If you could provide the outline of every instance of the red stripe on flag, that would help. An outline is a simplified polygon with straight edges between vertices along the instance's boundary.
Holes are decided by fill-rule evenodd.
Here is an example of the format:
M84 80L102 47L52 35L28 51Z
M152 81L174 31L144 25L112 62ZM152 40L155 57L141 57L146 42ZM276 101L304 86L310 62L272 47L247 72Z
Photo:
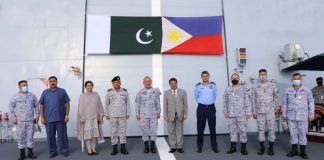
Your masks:
M48 80L44 78L39 78L46 87L48 86Z
M188 40L171 49L164 52L162 53L167 54L181 54L200 55L220 55L224 54L223 47L222 34L216 34L218 35L200 36L194 36L192 37Z

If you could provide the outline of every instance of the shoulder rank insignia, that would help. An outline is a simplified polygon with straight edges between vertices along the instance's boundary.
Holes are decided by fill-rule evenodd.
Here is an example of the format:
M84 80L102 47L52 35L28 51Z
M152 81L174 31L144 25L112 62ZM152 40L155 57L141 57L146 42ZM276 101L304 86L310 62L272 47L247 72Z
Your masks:
M210 84L216 85L216 83L211 81Z

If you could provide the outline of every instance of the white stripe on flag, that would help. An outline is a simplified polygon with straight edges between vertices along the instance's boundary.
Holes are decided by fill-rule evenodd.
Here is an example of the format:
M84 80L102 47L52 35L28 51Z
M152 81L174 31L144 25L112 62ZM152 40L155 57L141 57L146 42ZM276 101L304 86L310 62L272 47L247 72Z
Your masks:
M111 17L109 16L91 15L87 15L87 19L86 38L86 53L89 54L109 54L110 50L110 31Z
M164 52L169 50L181 44L191 38L192 36L184 30L180 28L171 22L167 19L163 17L162 18L162 24L163 36L162 41L161 52Z

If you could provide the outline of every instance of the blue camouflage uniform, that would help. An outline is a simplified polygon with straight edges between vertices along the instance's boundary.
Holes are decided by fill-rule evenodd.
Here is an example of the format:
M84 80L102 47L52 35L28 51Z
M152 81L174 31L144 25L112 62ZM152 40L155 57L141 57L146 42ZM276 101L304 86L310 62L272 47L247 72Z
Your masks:
M223 97L223 113L228 115L229 128L230 132L230 141L233 142L238 142L238 135L239 133L241 143L246 143L247 141L246 128L247 130L247 121L246 116L252 115L251 114L251 108L250 101L247 89L243 86L242 85L238 87L236 87L230 86L225 89Z
M153 88L147 89L143 88L137 93L135 101L136 104L135 109L136 114L139 114L141 118L140 121L140 127L142 131L142 139L144 142L149 140L149 136L151 139L151 141L155 141L157 136L158 121L157 117L157 113L161 113L160 100L161 91L157 88Z
M251 95L252 102L252 106L253 114L257 115L257 120L258 130L259 134L258 139L260 142L264 142L266 138L265 137L265 132L267 128L268 130L268 138L269 142L274 142L275 138L275 115L276 103L278 99L279 96L278 89L275 84L267 82L268 83L262 84L260 83L256 85L256 86L252 88L252 97Z
M27 94L22 93L18 93L13 96L10 101L10 107L9 105L10 114L10 116L9 114L11 120L16 120L17 122L17 131L18 149L31 148L35 147L34 146L34 142L33 138L34 132L34 120L35 116L39 117L39 112L38 101L35 95L29 92L25 93Z
M282 115L283 117L287 117L291 137L290 141L292 145L293 144L307 145L307 140L306 136L308 129L308 117L314 117L314 101L311 90L306 87L302 86L297 90L296 90L292 87L288 87L285 92L284 97L282 109Z

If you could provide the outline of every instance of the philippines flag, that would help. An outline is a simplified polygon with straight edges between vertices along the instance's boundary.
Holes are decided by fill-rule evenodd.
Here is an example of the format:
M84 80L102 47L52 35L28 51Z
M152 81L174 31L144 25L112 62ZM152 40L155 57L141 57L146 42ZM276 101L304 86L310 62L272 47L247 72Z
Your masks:
M165 54L181 54L216 55L220 55L224 53L223 49L222 30L222 16L213 16L209 17L162 17L162 26L163 32L162 41L161 52Z

